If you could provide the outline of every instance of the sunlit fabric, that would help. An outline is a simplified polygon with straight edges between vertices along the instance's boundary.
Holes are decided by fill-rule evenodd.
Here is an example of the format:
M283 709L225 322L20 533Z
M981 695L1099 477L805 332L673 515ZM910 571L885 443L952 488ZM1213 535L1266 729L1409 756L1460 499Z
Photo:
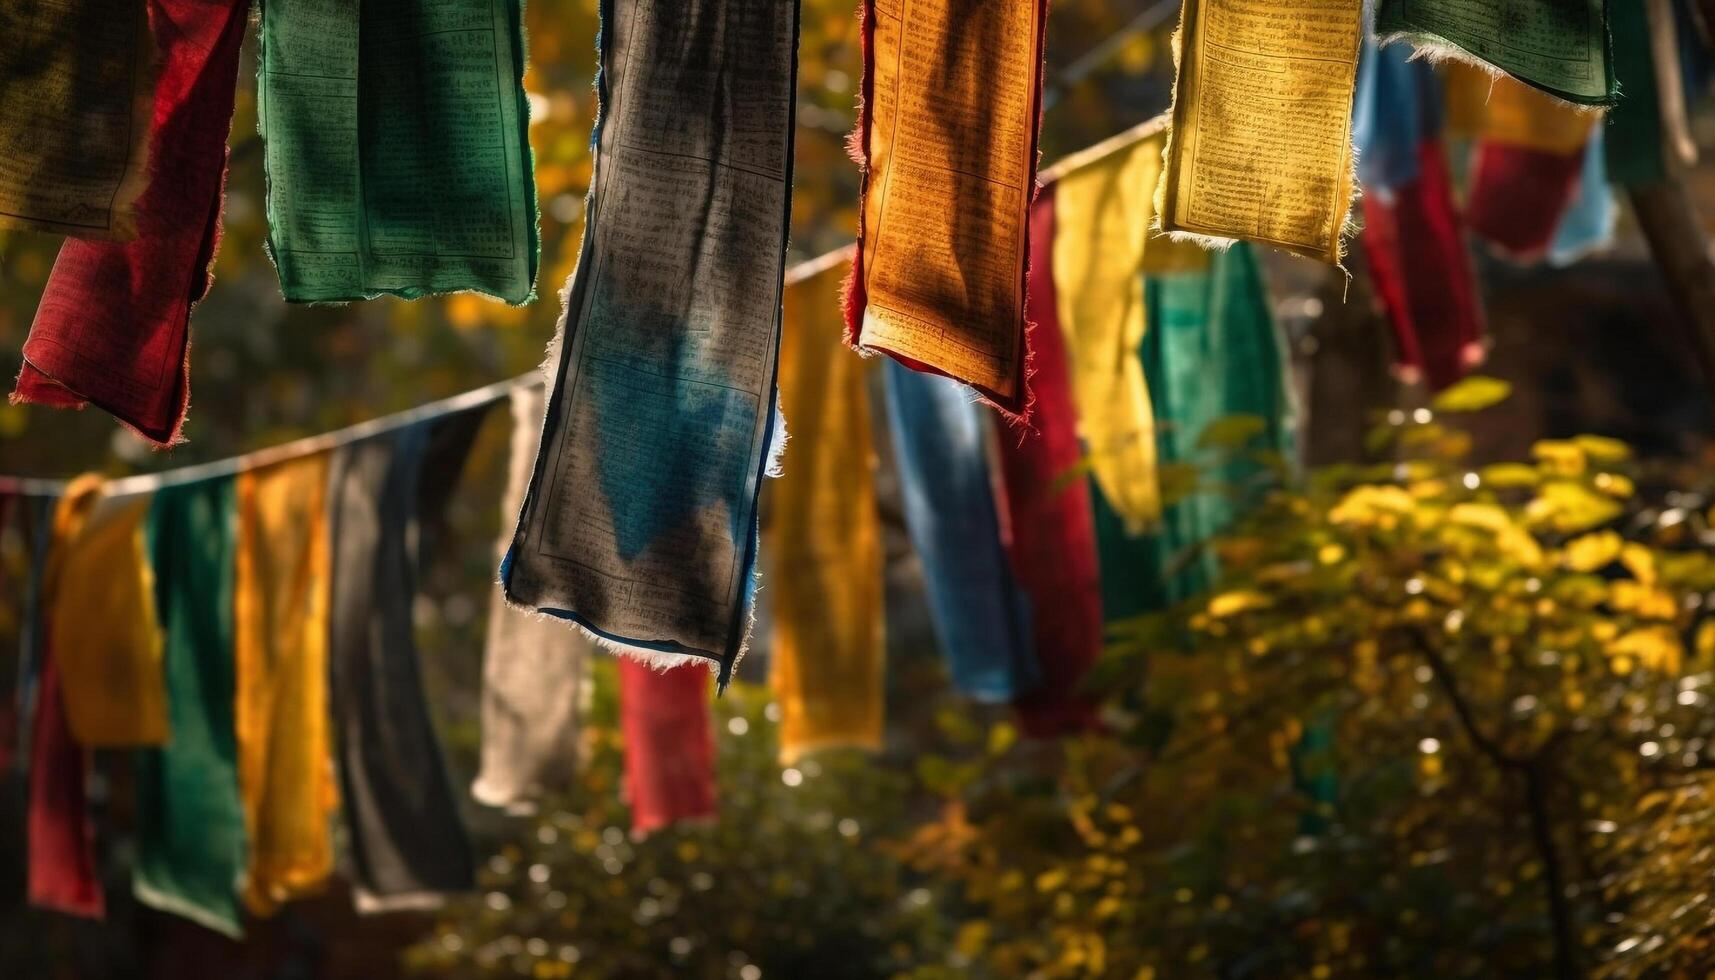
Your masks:
M137 847L134 888L139 901L235 938L241 934L238 888L247 863L244 811L239 792L235 727L234 598L236 535L235 491L230 477L162 488L154 495L146 530L155 574L157 606L166 638L165 667L172 738L165 746L136 753Z
M580 631L561 622L510 606L497 584L491 598L484 657L481 720L480 771L470 790L476 801L492 806L532 805L543 793L566 789L578 763L578 740L593 642ZM521 507L542 429L546 393L541 387L516 388L509 399L512 427L506 489L501 503L502 539L498 547L502 555L512 538L509 524Z
M1471 230L1505 256L1516 261L1533 262L1545 258L1564 215L1576 196L1586 157L1586 144L1599 116L1581 110L1505 77L1496 79L1480 109L1462 105L1452 110L1453 116L1476 123L1477 146L1468 183L1466 215ZM1462 82L1450 89L1450 99L1465 101L1480 96L1480 90Z
M866 364L843 345L839 298L844 266L831 265L786 287L780 362L781 405L793 428L780 477L769 484L762 544L771 589L773 633L770 649L770 684L781 707L780 754L788 765L805 752L840 746L879 749L883 732L885 622L881 523L877 508Z
M1575 196L1563 214L1552 239L1548 255L1549 262L1558 266L1569 265L1591 254L1613 246L1618 207L1607 173L1605 148L1608 137L1602 126L1593 129L1586 146Z
M335 727L342 817L349 839L351 870L363 908L432 904L441 894L469 889L474 883L473 857L425 700L415 641L412 614L424 522L432 521L455 484L481 415L467 412L430 423L422 423L344 447L335 454L330 474L330 531L333 543L332 601L330 611L330 694Z
M1609 9L1627 5L1599 0L1509 0L1504 4L1450 0L1380 0L1377 8L1375 32L1389 42L1400 38L1443 59L1458 59L1483 65L1490 70L1502 71L1560 99L1590 105L1611 105L1618 95L1613 57L1609 49Z
M236 483L238 513L235 593L236 725L239 777L249 842L249 865L243 897L251 913L270 915L282 901L316 888L332 872L333 854L329 823L337 799L331 766L327 686L330 567L327 515L328 455L324 453L278 463L239 474Z
M49 621L33 640L40 658L33 694L34 715L26 719L31 731L24 750L28 753L27 854L27 893L30 904L88 918L101 918L105 913L105 900L96 863L94 830L87 808L86 782L89 764L88 752L73 740L62 694L61 675ZM55 506L41 574L43 593L51 592L61 570L66 547L75 539L99 496L102 479L86 475L73 481Z
M680 821L714 817L716 810L714 747L709 704L712 693L708 670L693 663L661 671L624 656L618 663L621 732L624 740L624 796L632 811L632 831L645 834Z
M884 365L887 413L908 532L922 568L933 627L955 688L978 701L1009 703L1031 690L1040 677L1032 646L1029 601L1015 578L1003 542L988 458L990 433L987 416L965 387L948 378L915 372L889 359Z
M1059 322L1052 258L1055 229L1056 187L1049 185L1040 192L1031 212L1031 256L1027 308L1033 327L1032 342L1036 407L1030 432L1002 432L996 440L1008 530L1008 551L1016 578L1031 601L1033 644L1041 681L1015 704L1021 724L1030 735L1047 736L1087 728L1094 720L1095 700L1078 686L1100 655L1103 639L1101 596L1091 502L1080 471L1081 453L1065 343Z
M177 442L188 403L188 326L191 309L206 292L220 232L221 203L240 47L245 33L249 4L243 0L148 0L150 18L161 57L149 149L151 180L138 201L138 238L122 246L67 239L60 251L23 350L25 359L13 398L62 408L94 403L160 447Z
M51 608L49 630L61 674L61 685L72 733L80 745L91 748L142 747L166 743L169 735L168 705L163 672L164 637L157 619L154 576L146 546L144 524L152 502L146 497L105 499L95 504L76 536L67 541L48 600Z

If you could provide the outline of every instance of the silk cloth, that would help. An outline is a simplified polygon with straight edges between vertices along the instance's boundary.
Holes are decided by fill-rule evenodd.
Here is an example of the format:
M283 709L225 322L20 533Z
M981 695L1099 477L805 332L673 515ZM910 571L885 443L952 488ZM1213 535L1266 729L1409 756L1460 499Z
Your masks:
M1663 93L1655 66L1657 55L1651 44L1651 19L1646 0L1616 4L1610 14L1615 71L1624 96L1606 115L1606 168L1615 184L1630 188L1659 182L1667 178L1669 156L1664 148Z
M1139 352L1146 328L1143 279L1156 184L1161 172L1166 119L1136 129L1124 139L1103 144L1061 166L1054 186L1054 235L1051 252L1056 316L1063 338L1077 423L1093 478L1130 533L1138 533L1160 517L1160 499L1157 485L1155 422ZM1165 239L1156 239L1150 249L1168 247Z
M1056 237L1057 186L1050 184L1041 190L1032 208L1030 277L1027 310L1033 324L1033 387L1037 409L1031 431L1002 434L997 442L1012 571L1033 608L1033 645L1041 681L1015 704L1020 722L1026 734L1044 737L1089 728L1095 720L1096 699L1079 689L1084 676L1100 656L1104 638L1098 561L1090 497L1078 476L1083 453L1078 438L1067 349L1061 330L1052 256Z
M663 665L701 659L726 683L748 642L755 577L758 492L783 432L775 415L777 354L791 175L798 0L695 0L675 5L616 0L603 5L596 168L587 204L584 245L565 300L541 450L500 577L509 602L577 623L610 649Z
M362 300L384 294L413 298L435 293L473 290L519 304L532 300L539 253L533 162L527 133L529 108L521 81L525 63L520 0L264 0L261 19L257 117L265 145L270 249L285 297L293 302Z
M472 797L487 806L528 806L544 793L566 788L579 760L579 737L593 643L578 630L508 605L497 583L491 599L484 657L481 726L480 771L471 788ZM546 391L534 386L515 389L509 398L512 427L507 483L500 511L503 524L515 517L521 505L538 447L545 409ZM509 528L498 545L502 556L511 537Z
M481 415L470 411L353 444L338 451L331 465L329 500L333 552L329 668L342 812L360 908L370 909L431 904L443 893L466 890L474 886L473 857L424 696L413 632L412 614L422 522L433 517L456 481Z
M332 770L327 685L331 563L327 516L328 454L322 453L249 470L236 477L237 537L235 598L236 700L235 716L239 781L249 844L249 861L243 900L252 914L271 915L281 903L321 886L334 867L330 822L337 800Z
M139 901L235 938L241 935L238 891L247 863L244 809L239 792L235 724L234 612L236 532L235 487L230 477L161 488L153 497L146 528L156 583L156 601L166 638L165 666L172 739L163 747L138 751L135 762L137 793L137 854L133 888Z
M66 711L75 741L88 748L128 748L161 745L168 741L170 725L163 662L165 641L157 617L154 575L145 541L144 524L152 503L149 496L94 501L79 531L63 543L58 574L47 597L50 607L49 635L53 637Z
M621 732L624 740L624 795L631 808L633 833L646 834L681 821L711 818L716 814L716 789L708 672L692 662L660 671L629 657L618 663Z
M845 306L848 341L861 351L886 353L913 368L957 378L1014 420L1029 414L1025 295L1029 206L1035 182L1047 0L917 0L864 0L861 4L864 62L859 118L850 145L862 175L858 242Z
M1555 266L1567 266L1613 245L1618 208L1607 174L1605 146L1608 138L1603 126L1596 126L1586 144L1575 194L1557 226L1549 248L1548 261Z
M1494 79L1484 102L1476 104L1485 82L1481 79L1450 84L1449 99L1460 129L1473 131L1478 141L1469 181L1465 215L1471 229L1503 255L1517 262L1534 262L1546 257L1564 216L1575 199L1585 167L1587 142L1599 118L1506 77Z
M1376 33L1386 41L1404 40L1439 57L1457 58L1509 76L1560 99L1587 105L1613 104L1618 96L1613 55L1609 49L1609 10L1633 0L1508 0L1504 3L1463 0L1380 0L1376 15Z
M240 45L245 31L249 4L243 0L148 0L150 19L161 60L154 102L149 147L151 180L137 202L137 238L123 245L69 239L61 248L23 350L25 360L12 400L65 407L95 404L159 447L177 443L188 403L188 326L191 309L210 287L210 267L219 239L221 202Z
M73 739L62 693L61 674L49 621L25 637L24 654L38 657L33 693L22 713L30 731L21 749L28 761L27 843L27 893L30 904L86 918L103 918L106 905L95 854L95 831L88 812L87 785L88 753ZM55 505L39 571L40 589L34 599L52 593L62 573L64 557L100 496L103 481L94 475L75 479Z
M0 158L7 162L0 176L0 229L19 229L123 241L136 234L135 201L146 183L149 125L153 104L154 48L144 4L131 0L73 0L49 3L13 0L0 6Z
M1033 648L1029 600L1014 575L1003 541L988 456L991 433L984 412L964 387L949 378L914 371L891 360L884 365L887 414L908 533L922 567L933 627L955 688L978 701L1008 704L1036 686L1040 673Z
M773 588L769 683L782 710L779 738L782 764L790 765L803 754L832 746L880 749L883 739L885 623L882 532L876 497L875 461L865 363L843 345L839 299L844 268L829 264L809 276L786 285L780 361L781 405L794 430L780 478L770 481L761 542Z

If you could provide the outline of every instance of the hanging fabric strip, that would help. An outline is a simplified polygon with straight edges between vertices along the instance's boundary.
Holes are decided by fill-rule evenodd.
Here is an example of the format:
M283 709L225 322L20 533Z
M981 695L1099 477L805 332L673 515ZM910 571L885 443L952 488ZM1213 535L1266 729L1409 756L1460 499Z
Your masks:
M492 806L530 805L544 793L567 788L578 761L578 737L593 644L584 634L561 623L508 605L497 583L491 601L484 658L481 718L481 769L470 791L478 802ZM507 483L501 506L502 524L517 516L537 453L547 397L542 387L517 388L511 394L512 431ZM502 555L512 536L507 530L499 544Z
M1012 572L1003 544L987 454L989 431L986 417L965 388L948 378L915 372L890 360L884 367L887 413L909 535L922 566L932 621L955 688L976 700L993 703L1013 702L1035 687L1039 674L1031 640L1031 618L1027 600Z
M20 774L26 773L31 755L32 735L41 664L46 652L45 631L46 610L43 595L47 577L48 558L52 550L54 519L63 500L80 489L78 480L73 480L59 497L26 498L20 510L20 527L27 549L27 572L19 633L18 659L11 725L8 735L12 742L10 755ZM100 479L91 475L80 482Z
M1146 341L1145 361L1160 427L1162 461L1197 467L1198 487L1167 508L1157 536L1156 576L1162 601L1179 602L1210 586L1218 569L1214 554L1205 545L1259 498L1270 465L1259 454L1273 457L1274 464L1290 466L1295 455L1292 399L1281 340L1272 318L1267 289L1253 250L1242 244L1212 255L1207 274L1164 275L1150 282L1152 329ZM1207 440L1214 426L1240 417L1253 424L1257 434L1239 444Z
M1378 188L1397 188L1417 179L1419 172L1419 146L1424 139L1436 137L1441 129L1441 87L1433 65L1421 59L1411 59L1409 47L1398 45L1382 48L1366 37L1361 53L1352 113L1352 133L1357 177L1366 195Z
M138 828L134 890L139 901L235 938L241 935L237 891L247 862L244 812L239 793L234 715L235 693L234 662L235 494L230 478L163 488L153 498L146 530L154 566L157 603L166 637L165 665L172 738L163 748L141 750L136 757Z
M333 543L332 602L330 616L330 691L336 734L342 809L361 909L432 906L442 893L467 890L474 885L473 858L425 700L412 630L420 517L433 516L426 496L446 492L455 481L480 413L469 412L432 424L421 424L343 448L334 457L330 482L330 531Z
M1138 351L1146 328L1142 278L1152 211L1152 193L1161 170L1166 116L1123 140L1103 144L1068 162L1054 184L1055 232L1051 253L1057 318L1069 360L1071 390L1077 410L1076 416L1094 478L1131 533L1138 533L1159 516L1160 504L1156 478L1154 421Z
M1604 128L1599 125L1592 129L1584 154L1575 197L1562 215L1549 248L1548 259L1553 266L1566 266L1613 246L1618 207L1606 174Z
M88 918L104 918L105 902L96 859L94 828L89 816L86 789L89 755L72 737L62 692L62 679L51 622L33 638L40 654L33 715L27 712L23 721L32 731L24 750L28 757L27 854L27 891L30 904ZM75 479L54 508L41 576L40 595L52 595L63 575L65 557L100 496L103 481L94 475Z
M1157 203L1162 231L1215 239L1249 239L1336 265L1342 260L1342 239L1353 194L1350 118L1363 24L1361 0L1290 0L1252 4L1241 0L1184 0L1177 46L1178 67L1171 128Z
M1654 63L1649 19L1644 0L1616 4L1611 17L1613 56L1616 75L1625 96L1606 114L1606 169L1613 182L1625 188L1644 186L1666 179L1668 156L1664 147L1663 100Z
M1438 140L1424 140L1418 144L1419 177L1401 186L1372 191L1364 196L1365 226L1361 237L1371 279L1394 333L1398 363L1407 369L1407 379L1423 378L1431 390L1439 390L1456 381L1483 358L1484 314L1442 147Z
M1574 199L1585 164L1587 140L1600 117L1550 97L1505 77L1494 80L1479 117L1479 142L1469 181L1466 210L1469 227L1506 257L1519 262L1536 262L1545 256L1564 215ZM1474 115L1462 109L1461 116Z
M756 546L756 498L778 434L773 409L791 171L798 0L700 0L674 5L615 0L603 6L597 164L580 260L566 296L543 444L501 577L510 602L577 622L612 648L663 665L694 657L713 663L724 686L747 643Z
M532 158L527 135L529 109L521 82L525 63L520 0L263 0L257 116L266 151L270 248L288 302L346 301L388 294L410 298L469 289L520 304L533 300L539 251Z
M1403 40L1438 57L1458 58L1497 72L1503 72L1563 100L1588 105L1614 104L1618 93L1609 42L1608 12L1610 7L1643 2L1632 0L1610 5L1609 0L1508 0L1498 3L1464 0L1380 0L1375 31L1386 42Z
M627 657L618 664L620 710L625 762L624 783L626 799L632 811L632 832L645 835L680 821L710 819L716 815L714 751L707 672L693 663L662 671Z
M1000 0L989 2L863 0L864 74L860 118L851 143L863 173L859 239L846 304L847 340L861 351L888 353L909 366L965 381L1010 417L1028 414L1024 296L1029 207L1035 180L1047 3L1043 0Z
M882 532L877 505L866 364L843 345L840 300L843 264L826 264L812 276L787 284L779 371L782 409L792 423L794 438L787 450L782 477L772 483L762 541L773 591L770 684L781 706L780 756L787 766L805 753L840 745L879 750L883 738L885 625Z
M144 4L133 0L73 0L53 3L8 2L0 10L0 132L0 227L123 241L136 234L135 203L145 184L150 114L153 106L154 51Z
M145 540L144 523L152 504L148 496L100 500L57 560L60 571L47 598L50 611L49 635L53 637L66 710L77 743L89 748L124 748L162 745L168 741L169 723L163 664L164 638L157 618L154 577Z
M23 350L25 361L12 400L69 408L94 403L159 447L177 443L188 402L188 325L191 308L207 291L219 236L221 203L239 53L249 6L245 0L149 0L151 22L162 59L153 109L149 170L163 178L151 181L138 200L137 239L124 245L67 240L60 251Z
M329 829L336 793L331 770L327 696L330 560L327 520L328 454L303 457L240 473L235 482L238 506L235 601L236 723L239 780L250 847L244 901L253 914L271 915L283 901L317 888L332 871L333 855Z
M1011 567L1034 609L1032 638L1041 682L1016 704L1021 725L1031 736L1046 737L1088 728L1094 721L1096 702L1078 687L1101 653L1104 637L1095 536L1089 495L1078 477L1083 456L1076 429L1076 413L1065 341L1060 330L1053 257L1056 239L1056 185L1043 187L1032 207L1030 278L1027 307L1033 326L1032 342L1036 407L1033 432L1001 434L997 442L1010 538Z

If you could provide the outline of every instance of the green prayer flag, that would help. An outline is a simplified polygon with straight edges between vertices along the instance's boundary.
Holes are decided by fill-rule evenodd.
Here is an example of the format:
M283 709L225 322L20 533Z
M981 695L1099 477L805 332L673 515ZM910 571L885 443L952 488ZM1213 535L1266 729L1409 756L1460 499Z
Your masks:
M1617 94L1613 61L1609 51L1608 0L1381 0L1376 14L1376 33L1387 43L1401 38L1418 47L1453 54L1487 64L1563 100L1588 105L1611 105ZM1641 5L1642 0L1625 0L1625 4Z
M1623 187L1635 187L1663 181L1667 175L1657 81L1654 69L1647 10L1643 0L1619 4L1612 17L1614 63L1622 97L1606 115L1607 128L1603 145L1606 169L1610 182Z
M152 502L146 530L156 582L156 604L166 639L164 663L172 737L165 747L140 751L137 756L138 848L133 889L140 901L234 937L241 935L238 887L246 865L246 838L236 770L233 610L236 541L234 482L229 478L160 489Z
M388 294L409 298L459 291L478 291L518 305L533 299L539 252L533 161L527 134L529 112L521 78L525 63L520 0L263 0L258 93L259 130L264 137L270 246L285 297L294 302L348 301Z

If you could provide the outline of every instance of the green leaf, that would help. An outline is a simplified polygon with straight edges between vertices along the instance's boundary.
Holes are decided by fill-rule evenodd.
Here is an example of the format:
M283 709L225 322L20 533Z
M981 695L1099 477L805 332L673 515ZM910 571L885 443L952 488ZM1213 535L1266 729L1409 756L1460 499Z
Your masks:
M1465 413L1478 411L1496 404L1508 397L1512 389L1508 382L1488 376L1473 375L1458 382L1441 392L1431 403L1432 410L1441 413Z
M1203 449L1237 450L1267 431L1267 421L1258 415L1240 413L1225 416L1214 421L1205 427L1198 437L1197 446Z

